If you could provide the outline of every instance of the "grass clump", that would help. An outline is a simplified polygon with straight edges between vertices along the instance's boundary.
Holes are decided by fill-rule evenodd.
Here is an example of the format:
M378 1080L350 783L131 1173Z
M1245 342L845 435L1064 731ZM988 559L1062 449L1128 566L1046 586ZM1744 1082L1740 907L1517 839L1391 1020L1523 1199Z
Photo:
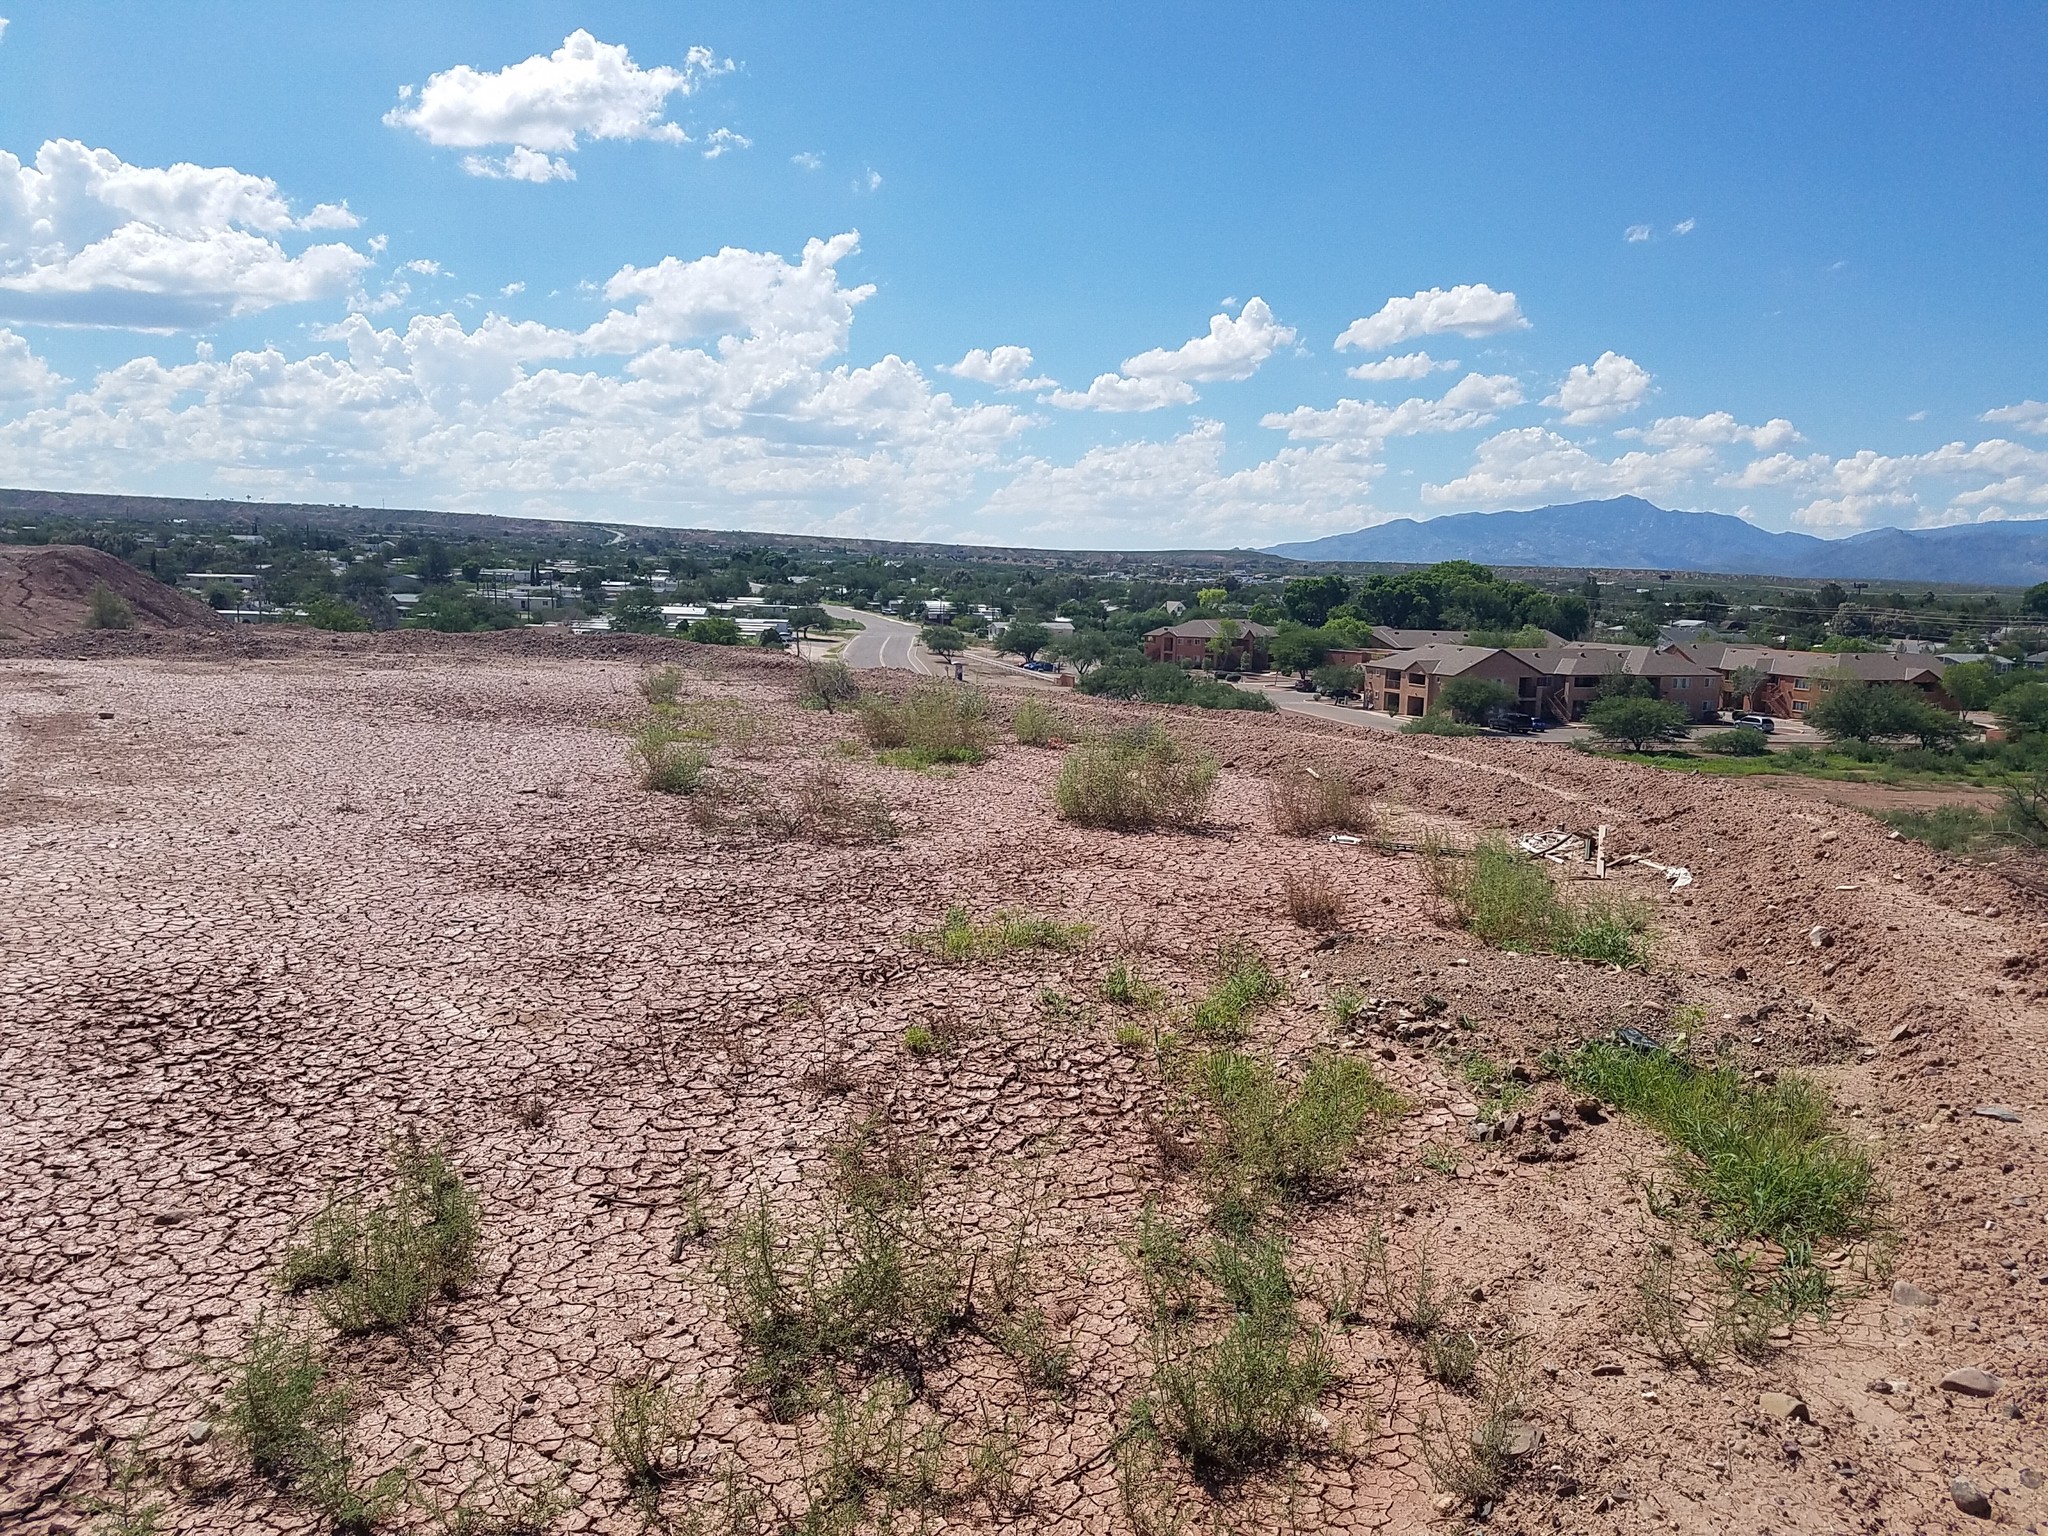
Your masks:
M1296 1197L1339 1172L1380 1120L1398 1115L1405 1106L1397 1093L1380 1081L1365 1060L1330 1052L1312 1058L1298 1086L1287 1083L1269 1060L1228 1049L1202 1055L1195 1063L1193 1088L1216 1116L1216 1133L1205 1157L1215 1190L1215 1216L1226 1227L1243 1229L1278 1201Z
M1291 920L1298 926L1315 931L1331 930L1341 926L1346 905L1343 895L1334 882L1324 873L1312 870L1300 875L1289 874L1283 877L1283 897Z
M1204 822L1218 772L1215 760L1184 745L1160 722L1150 722L1068 749L1053 794L1058 815L1074 824L1123 831L1146 830L1161 826L1188 829Z
M1460 924L1488 943L1507 950L1552 952L1597 963L1639 967L1647 961L1648 912L1638 903L1597 898L1577 906L1566 904L1543 868L1500 836L1483 839L1463 863L1444 856L1434 860L1431 879L1440 893L1447 897Z
M1378 817L1362 789L1346 768L1328 766L1290 769L1268 782L1268 805L1275 829L1285 835L1308 837L1340 832L1367 836L1378 831Z
M1879 818L1903 836L1950 854L1969 854L1991 845L1999 829L1998 819L1973 806L1962 804L1945 804L1926 810L1901 810L1885 813Z
M1162 1006L1166 996L1159 987L1143 979L1128 961L1118 960L1109 968L1098 991L1103 1001L1119 1006L1150 1010Z
M700 787L710 763L710 752L692 741L665 715L645 723L634 735L628 754L637 768L643 787L660 793L686 795L692 794Z
M728 1318L742 1343L741 1385L762 1395L774 1415L785 1419L813 1403L817 1384L837 1366L856 1370L879 1363L916 1364L962 1317L959 1274L950 1247L927 1231L914 1212L846 1198L829 1193L812 1219L800 1222L779 1216L763 1198L720 1247L716 1268Z
M133 629L135 622L132 607L105 583L101 582L95 584L89 596L83 627L88 631Z
M949 907L937 932L925 937L924 942L946 960L955 962L995 960L1024 950L1041 949L1069 952L1082 946L1092 930L1087 923L1069 922L1013 911L999 912L985 922L976 923L965 906Z
M394 1151L390 1191L381 1202L351 1196L333 1200L314 1217L306 1239L288 1250L278 1278L289 1291L315 1290L321 1316L344 1335L400 1327L415 1320L434 1296L451 1293L473 1274L481 1232L480 1204L453 1167L444 1148L408 1138Z
M870 694L859 699L860 723L865 740L882 760L900 766L926 768L942 764L978 764L987 758L991 737L987 696L976 688L928 684L915 687L901 700Z
M905 1030L902 1037L903 1046L912 1056L922 1058L937 1054L942 1048L943 1042L934 1030L924 1025L912 1025Z
M1213 1039L1238 1039L1244 1034L1247 1021L1258 1009L1282 995L1285 986L1260 955L1244 945L1231 945L1220 952L1218 959L1219 980L1195 1006L1190 1024L1195 1033Z
M1041 699L1028 698L1019 702L1012 711L1010 723L1013 736L1020 745L1038 747L1052 745L1071 730L1060 715Z
M843 661L825 660L807 663L797 697L801 708L831 713L845 707L857 706L863 695L851 671Z
M1745 1084L1734 1068L1702 1068L1662 1050L1641 1051L1616 1041L1593 1041L1567 1059L1564 1072L1574 1087L1648 1123L1675 1144L1677 1172L1699 1201L1709 1222L1729 1240L1764 1239L1786 1245L1855 1238L1873 1230L1876 1192L1871 1155L1828 1127L1829 1102L1823 1090L1790 1073L1767 1084Z
M773 832L826 846L875 846L894 842L902 830L888 802L880 794L855 790L830 771L821 769L797 777L786 799L768 813L763 822Z
M642 676L637 683L637 689L650 706L658 708L672 708L676 705L680 689L686 677L681 668L668 664Z

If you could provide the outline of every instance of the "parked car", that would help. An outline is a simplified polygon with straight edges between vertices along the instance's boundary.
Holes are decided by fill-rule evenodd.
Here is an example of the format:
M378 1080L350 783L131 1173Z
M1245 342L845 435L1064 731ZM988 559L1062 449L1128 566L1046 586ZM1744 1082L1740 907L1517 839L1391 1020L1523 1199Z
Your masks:
M1058 666L1053 663L1035 660L1022 663L1024 668L1035 672L1051 674L1059 672Z
M1508 710L1496 710L1490 717L1490 723L1494 729L1510 734L1528 734L1534 726L1533 717L1524 712Z
M1292 691L1314 693L1315 685L1312 679L1306 678L1300 678L1290 685Z
M1768 734L1774 733L1775 724L1774 719L1771 715L1758 713L1739 713L1732 716L1732 723L1736 726L1747 726Z

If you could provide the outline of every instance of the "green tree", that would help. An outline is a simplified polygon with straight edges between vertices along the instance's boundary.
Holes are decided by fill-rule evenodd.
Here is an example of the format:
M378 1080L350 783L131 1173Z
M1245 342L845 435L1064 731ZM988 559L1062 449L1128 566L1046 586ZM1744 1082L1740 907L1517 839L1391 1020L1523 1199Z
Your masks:
M1355 695L1362 689L1365 673L1362 667L1343 665L1326 665L1316 669L1314 679L1317 690L1325 695L1338 696Z
M1496 710L1507 708L1515 702L1515 694L1501 683L1486 678L1468 676L1453 678L1438 691L1437 702L1440 708L1449 712L1454 719L1468 724L1484 724Z
M926 648L943 657L950 656L966 648L968 644L968 637L957 629L949 625L927 625L920 630L919 640Z
M1218 623L1217 633L1209 640L1206 648L1211 668L1220 670L1227 668L1242 636L1242 629L1235 620L1226 618Z
M1611 697L1597 702L1588 709L1585 719L1595 735L1604 741L1628 743L1632 750L1642 753L1650 744L1683 740L1689 731L1687 713L1681 706L1653 698L1639 697Z
M2010 673L2000 673L1991 662L1974 662L1951 665L1941 675L1941 686L1946 693L1966 710L1981 710L1989 707L2013 685Z
M2023 595L2020 604L2022 611L2032 614L2048 615L2048 581L2028 588Z
M1323 663L1329 648L1327 638L1321 630L1296 622L1282 622L1268 646L1269 659L1276 669L1304 676Z
M1015 654L1027 662L1034 659L1038 651L1047 647L1051 640L1051 633L1043 624L1021 620L1009 624L1001 638L998 649L999 654Z
M1050 655L1071 665L1078 676L1086 676L1090 669L1101 665L1109 660L1116 648L1109 635L1100 630L1077 629L1071 633L1055 636L1047 648Z
M429 542L423 558L420 573L422 581L431 585L445 584L450 581L454 569L449 553L445 547L438 542Z
M1765 669L1751 665L1735 667L1727 675L1727 685L1737 709L1748 710L1755 696L1769 680L1769 674Z
M1229 594L1225 587L1206 587L1197 590L1197 605L1204 609L1215 609L1225 601Z
M612 629L631 633L652 634L663 633L668 627L662 615L660 598L650 586L636 584L620 595L613 606Z
M1288 613L1295 621L1311 628L1320 628L1327 620L1332 610L1344 604L1350 596L1350 586L1341 576L1325 575L1292 580L1283 589L1282 602Z
M305 624L314 629L342 632L361 632L370 629L369 622L355 606L326 596L317 596L307 601L303 606Z
M2048 731L2048 682L2027 682L2008 689L1999 697L1995 706L1996 717L2009 736L2018 737ZM1944 685L1957 672L1965 669L1953 666L1944 676Z
M807 638L811 630L831 631L834 622L821 606L800 606L791 609L788 614L789 622L800 637Z
M1963 734L1964 724L1911 689L1898 685L1873 685L1852 679L1837 683L1807 712L1807 721L1832 739L1868 742L1913 737L1931 749L1954 741Z
M711 645L738 645L743 643L743 635L736 621L729 617L712 615L689 622L686 629L680 624L677 631L696 643Z

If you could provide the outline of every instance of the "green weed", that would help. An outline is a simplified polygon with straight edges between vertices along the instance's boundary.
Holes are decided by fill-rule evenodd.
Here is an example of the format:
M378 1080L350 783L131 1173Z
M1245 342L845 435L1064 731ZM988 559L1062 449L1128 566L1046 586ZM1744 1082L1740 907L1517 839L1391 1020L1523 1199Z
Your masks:
M975 923L964 905L949 908L937 933L925 936L924 942L946 960L954 962L995 960L1024 950L1041 949L1067 952L1081 947L1093 929L1086 923L1069 922L1012 911L999 912L985 922Z
M1190 1024L1195 1033L1210 1039L1242 1039L1248 1019L1260 1008L1281 996L1285 987L1263 958L1245 945L1231 945L1218 953L1219 980L1195 1006Z

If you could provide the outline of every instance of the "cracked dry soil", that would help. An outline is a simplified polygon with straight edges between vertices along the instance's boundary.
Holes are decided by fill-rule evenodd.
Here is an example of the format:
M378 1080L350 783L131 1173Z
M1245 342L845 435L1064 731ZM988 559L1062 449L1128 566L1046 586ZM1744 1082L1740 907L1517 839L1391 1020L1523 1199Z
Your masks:
M1224 940L1254 944L1288 983L1251 1038L1284 1064L1333 1044L1367 1054L1407 1111L1291 1224L1296 1270L1334 1269L1382 1229L1398 1265L1430 1252L1470 1327L1528 1341L1527 1417L1542 1433L1486 1527L1509 1531L1913 1532L1969 1529L1949 1479L1970 1478L2006 1527L2039 1528L2048 1458L2048 1209L2041 1156L2048 915L2040 901L1838 807L1513 743L1423 743L1282 718L1178 715L1174 726L1225 762L1210 829L1116 836L1061 824L1048 803L1059 753L1003 745L985 766L930 777L840 755L852 723L791 704L794 663L658 642L559 643L533 636L261 638L57 641L0 655L0 1168L0 1527L29 1533L91 1530L109 1442L158 1454L166 1531L314 1531L319 1521L201 1438L216 1377L257 1319L306 1315L274 1282L279 1253L331 1190L376 1173L394 1133L444 1138L484 1206L481 1273L410 1332L338 1348L359 1397L349 1441L366 1471L411 1461L423 1488L458 1490L486 1466L575 1495L552 1529L633 1532L644 1523L598 1443L614 1381L653 1374L706 1395L700 1460L661 1495L667 1521L708 1507L711 1465L743 1467L776 1512L800 1513L819 1426L775 1423L732 1382L738 1351L713 1275L713 1246L757 1197L801 1206L851 1125L875 1115L931 1154L930 1199L967 1254L1027 1230L1033 1290L1075 1367L1065 1393L1030 1390L1000 1353L963 1337L920 1383L947 1432L946 1479L987 1424L1019 1428L1023 1502L951 1496L903 1528L1128 1531L1110 1449L1147 1372L1148 1309L1129 1252L1142 1204L1193 1214L1200 1197L1151 1133L1170 1096L1098 987L1120 957L1185 1008ZM1700 1372L1661 1364L1638 1332L1637 1279L1660 1245L1693 1243L1645 1198L1664 1148L1621 1118L1538 1137L1537 1113L1570 1102L1539 1070L1524 1132L1476 1144L1462 1053L1518 1064L1624 1023L1659 1032L1688 1006L1750 1067L1806 1069L1834 1093L1839 1123L1877 1152L1896 1251L1834 1254L1837 1311ZM1417 857L1275 835L1263 781L1291 763L1350 763L1394 820L1458 833L1609 822L1612 843L1697 872L1682 893L1640 870L1612 882L1657 905L1658 954L1644 974L1490 951L1441 923ZM1338 1370L1307 1451L1236 1488L1205 1488L1168 1468L1186 1529L1455 1530L1474 1515L1441 1507L1418 1431L1441 1413L1455 1437L1469 1407L1436 1391L1382 1307L1342 1327L1305 1301ZM768 728L724 764L772 784L821 759L892 804L904 833L893 845L845 849L708 834L630 775L621 726L641 709L635 682L662 659L686 667L685 698L737 698ZM949 966L914 943L953 906L1025 909L1094 925L1084 949ZM1281 880L1312 868L1340 886L1348 912L1335 944L1288 922ZM1963 1365L1999 1378L1989 1400L1938 1390ZM1326 1004L1341 986L1377 1001L1342 1032ZM901 1039L922 1022L953 1043L921 1059ZM1077 726L1134 712L1062 697ZM1763 1393L1796 1395L1810 1423L1765 1412ZM1932 1301L1895 1303L1894 1278ZM696 1193L711 1232L687 1230Z

